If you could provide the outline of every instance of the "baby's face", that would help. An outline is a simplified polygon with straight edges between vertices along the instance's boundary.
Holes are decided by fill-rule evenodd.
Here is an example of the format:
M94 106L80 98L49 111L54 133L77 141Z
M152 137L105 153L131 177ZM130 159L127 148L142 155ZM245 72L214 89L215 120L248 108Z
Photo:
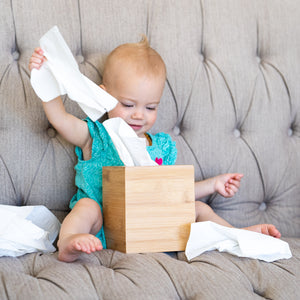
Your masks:
M134 130L139 137L145 137L145 133L153 126L156 120L158 107L163 90L164 84L164 78L151 78L144 76L139 77L126 74L129 76L123 77L120 76L110 87L105 87L108 93L115 97L119 102L115 108L108 113L109 118L120 117Z

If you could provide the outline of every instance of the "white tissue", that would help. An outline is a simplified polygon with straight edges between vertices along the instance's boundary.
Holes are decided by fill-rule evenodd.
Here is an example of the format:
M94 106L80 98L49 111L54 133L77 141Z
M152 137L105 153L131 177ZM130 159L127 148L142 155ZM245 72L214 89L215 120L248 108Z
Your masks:
M185 253L188 260L190 260L206 251L217 250L221 252L227 252L240 257L246 257L263 260L263 261L270 262L280 259L287 259L292 257L292 255L288 243L282 240L266 235L247 230L225 227L209 221L205 222L191 223L191 230L188 242L187 243Z
M76 101L85 113L94 121L100 118L104 113L113 109L118 102L114 97L109 94L81 73L77 64L68 46L56 26L53 26L40 40L40 46L42 49L47 60L39 70L33 69L31 73L31 84L37 95L45 102L47 102L61 95L68 94L70 99Z
M0 205L0 256L11 256L16 257L27 253L38 252L53 252L57 249L52 245L58 234L60 227L60 223L56 217L44 206L26 206L20 207L4 205Z
M103 125L107 131L111 138L118 153L120 158L123 162L125 166L157 166L158 164L152 160L146 148L146 138L139 138L135 132L123 119L119 118L114 118L103 121Z

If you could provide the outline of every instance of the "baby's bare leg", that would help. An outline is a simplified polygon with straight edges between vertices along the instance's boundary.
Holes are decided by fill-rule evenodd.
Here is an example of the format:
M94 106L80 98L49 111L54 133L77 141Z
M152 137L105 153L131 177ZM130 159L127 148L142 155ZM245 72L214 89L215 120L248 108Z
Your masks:
M222 218L215 213L210 206L200 201L195 201L196 217L196 222L207 221L211 221L220 225L228 227L234 227ZM242 229L253 231L264 234L269 235L276 238L280 238L281 236L280 232L278 230L274 225L270 224L257 224L259 225L255 225L244 228Z
M232 227L229 223L215 213L211 207L205 203L204 203L200 201L195 201L195 208L196 218L196 222L211 221L220 225L228 227Z
M63 221L59 236L58 245L59 250L58 257L59 260L67 262L71 262L76 260L82 252L89 253L102 250L103 248L100 240L94 236L101 229L102 223L102 214L98 203L91 199L87 198L83 198L78 201L72 210Z
M259 225L248 226L250 227L242 228L248 230L253 231L267 235L269 235L276 238L280 238L281 237L281 233L279 231L274 225L270 224L257 224Z

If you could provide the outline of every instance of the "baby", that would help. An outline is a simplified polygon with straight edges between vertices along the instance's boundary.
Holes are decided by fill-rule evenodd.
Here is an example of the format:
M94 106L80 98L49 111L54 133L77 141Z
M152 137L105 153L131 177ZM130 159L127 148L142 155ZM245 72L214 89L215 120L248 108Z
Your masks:
M99 121L93 122L89 118L82 120L66 112L60 96L48 102L43 102L43 106L49 122L53 125L63 138L75 145L78 162L75 167L77 192L71 200L70 205L71 210L62 223L58 243L58 259L62 261L71 262L76 260L82 252L91 253L106 248L103 226L102 207L102 166L119 166L124 165L119 156L110 137L104 127ZM162 133L153 135L148 132L156 121L158 108L166 80L166 70L164 62L158 53L150 47L145 36L139 43L125 44L121 45L111 52L106 61L103 76L103 83L99 86L119 101L115 108L108 113L109 118L121 117L135 132L139 138L146 138L148 152L151 158L165 165L175 164L177 154L176 145L168 134ZM233 174L223 174L203 181L195 182L195 198L198 199L216 192L225 197L232 197L239 188L242 174L235 173ZM205 221L209 220L225 226L232 226L214 212L210 207L201 201L195 201L196 221ZM280 232L271 224L261 224L245 228L280 238ZM36 48L30 60L29 67L30 71L34 68L39 69L45 60L42 49Z

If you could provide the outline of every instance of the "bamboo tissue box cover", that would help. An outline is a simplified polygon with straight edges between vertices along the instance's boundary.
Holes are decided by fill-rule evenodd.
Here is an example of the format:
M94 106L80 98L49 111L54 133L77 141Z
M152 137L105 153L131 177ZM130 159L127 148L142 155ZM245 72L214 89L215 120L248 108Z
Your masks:
M195 221L194 167L191 165L178 165L174 166L127 167L103 167L103 205L104 227L106 238L107 248L117 250L126 253L134 253L157 252L180 251L185 250L190 231L190 224Z

